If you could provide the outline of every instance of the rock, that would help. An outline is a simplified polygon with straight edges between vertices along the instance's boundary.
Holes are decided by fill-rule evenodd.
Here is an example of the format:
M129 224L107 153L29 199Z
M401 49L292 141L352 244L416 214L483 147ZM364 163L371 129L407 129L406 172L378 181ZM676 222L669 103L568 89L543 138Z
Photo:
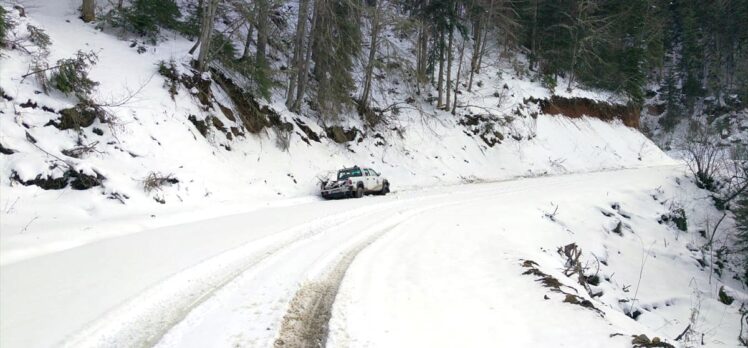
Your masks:
M80 103L72 108L64 109L59 112L61 116L58 124L55 124L55 127L61 130L85 128L91 126L97 118L103 118L104 111L100 107L87 105L83 103Z

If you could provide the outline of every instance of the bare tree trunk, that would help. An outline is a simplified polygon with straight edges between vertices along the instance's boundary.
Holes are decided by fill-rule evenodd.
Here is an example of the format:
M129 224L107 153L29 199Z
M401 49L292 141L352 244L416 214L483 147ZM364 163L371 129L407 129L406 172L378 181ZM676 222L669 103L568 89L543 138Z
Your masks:
M194 53L200 45L201 41L201 37L199 36L198 35L194 44L188 52L190 55L194 54ZM198 0L197 9L197 14L203 14L203 8L204 0ZM202 23L202 19L201 17L201 21ZM122 2L122 0L119 1Z
M534 0L533 3L534 7L533 8L533 15L531 35L531 51L534 58L530 63L531 67L535 66L536 69L538 61L537 55L538 51L537 42L537 26L538 4L538 0Z
M438 78L437 87L438 97L437 108L441 108L442 106L443 86L444 80L443 76L444 68L444 33L442 32L439 39L439 61Z
M486 49L486 43L488 31L488 28L484 28L483 35L481 40L481 44L479 52L478 63L477 61L475 73L479 75L482 65L482 59L485 55ZM489 18L489 22L491 18L491 16L490 15Z
M573 35L572 52L572 56L570 69L568 82L567 89L568 93L572 91L572 87L575 76L575 70L577 61L578 49L578 39L576 35Z
M466 90L471 91L473 82L474 75L478 61L478 58L480 54L480 50L482 35L482 24L483 18L481 14L476 20L473 31L473 36L474 46L470 64L469 82Z
M422 56L421 58L422 62L421 67L421 73L422 81L427 81L427 75L426 77L427 72L428 60L428 41L430 32L426 26L422 23L423 27L422 28L422 33L423 33L420 44L421 46L421 52Z
M219 0L211 0L207 2L206 1L203 15L200 38L200 48L198 56L197 68L199 72L203 72L207 69L209 61L209 53L214 19Z
M289 83L287 95L286 105L290 110L295 102L295 97L297 85L301 72L301 68L303 64L302 60L304 56L304 39L306 35L306 28L308 20L308 13L310 0L300 0L299 11L296 30L293 56L290 69L289 70Z
M451 80L452 82L451 74L452 62L453 36L453 32L454 31L450 30L448 42L447 53L447 69L446 76L447 74L446 81L446 98L445 109L448 110L451 103L450 101L451 91Z
M253 31L253 27L251 23L247 23L247 33L246 37L243 51L242 55L241 60L245 60L250 57L249 56L249 50L251 42Z
M422 62L421 57L422 57L421 52L421 47L420 42L423 34L423 30L421 22L419 21L419 25L417 37L415 44L416 51L415 53L416 59L415 78L415 82L417 94L420 94L421 74L420 76Z
M257 36L257 40L255 64L259 68L264 68L266 64L266 49L268 38L268 32L269 0L255 0L256 8Z
M95 0L83 0L82 2L81 13L81 19L85 22L91 22L95 20Z
M371 30L370 47L368 60L365 73L364 87L360 102L362 108L368 108L368 102L370 94L374 65L377 49L379 30L380 32L380 7L383 0L379 0L373 10L371 24L372 28Z
M576 53L575 52L572 56L572 61L569 76L567 88L567 92L571 92L572 91L572 87L575 76L576 55Z
M456 113L456 109L458 98L459 87L461 71L462 69L465 44L464 39L460 48L460 52L458 65L457 74L455 80L454 100L451 112L454 116Z
M188 52L191 55L195 52L200 45L201 42L200 37L198 37L194 44Z
M417 62L416 67L416 86L418 94L420 94L421 83L427 80L426 79L427 51L426 40L426 28L425 24L421 21L419 21L419 25L418 36L416 43L416 58Z
M308 41L307 39L306 55L300 67L296 98L292 107L292 111L299 113L305 92L307 82L308 71L311 61L312 53L313 37L317 21L317 11L314 11Z
M482 65L482 59L485 54L486 49L485 49L488 31L489 31L488 25L492 23L493 19L493 15L494 7L495 0L491 0L490 2L488 16L484 26L483 34L480 43L478 61L475 68L475 73L479 75Z

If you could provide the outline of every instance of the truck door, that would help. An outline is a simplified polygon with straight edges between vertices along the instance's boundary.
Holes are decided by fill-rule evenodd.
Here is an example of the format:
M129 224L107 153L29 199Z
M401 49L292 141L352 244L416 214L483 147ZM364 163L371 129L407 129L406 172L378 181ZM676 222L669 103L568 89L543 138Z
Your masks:
M378 191L382 189L383 181L382 179L377 172L372 169L369 169L369 174L371 177L371 181L372 185L371 190L373 190Z
M372 181L373 177L372 177L370 172L369 169L363 169L364 181L364 185L366 190L369 191L373 190L374 184Z

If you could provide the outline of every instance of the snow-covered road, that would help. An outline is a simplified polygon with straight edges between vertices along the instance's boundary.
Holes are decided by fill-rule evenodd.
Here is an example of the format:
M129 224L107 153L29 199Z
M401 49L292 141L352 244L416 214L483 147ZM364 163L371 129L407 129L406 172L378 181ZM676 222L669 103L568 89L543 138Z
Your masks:
M519 260L531 258L542 266L556 262L555 247L571 242L606 245L588 237L594 233L601 241L611 237L599 228L602 215L588 213L614 202L642 199L683 170L677 167L645 168L445 187L394 193L388 196L336 201L318 201L258 209L249 212L117 236L3 265L0 271L0 347L102 346L225 347L313 346L326 341L328 346L414 347L507 345L536 346L569 339L569 330L575 330L573 346L624 346L626 339L609 338L612 332L649 333L647 327L597 303L606 314L604 321L596 312L558 301L542 300L548 291L523 273ZM651 208L646 205L633 208L632 226L649 226L651 216L635 215ZM637 277L633 266L615 270L617 280ZM559 216L568 218L563 222L553 222L543 216L559 205ZM661 239L662 235L640 235L638 239ZM596 231L577 230L588 222ZM628 238L618 253L634 244Z

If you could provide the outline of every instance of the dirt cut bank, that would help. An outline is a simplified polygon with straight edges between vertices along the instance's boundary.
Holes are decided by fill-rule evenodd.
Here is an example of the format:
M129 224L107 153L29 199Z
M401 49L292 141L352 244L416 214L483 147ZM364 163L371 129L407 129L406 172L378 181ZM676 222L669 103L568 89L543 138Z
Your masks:
M524 101L537 103L540 107L542 112L549 115L562 115L571 118L578 118L584 116L597 118L606 121L621 120L626 126L639 129L640 123L640 108L629 105L614 104L602 101L596 101L591 99L578 97L573 98L569 98L558 96L553 96L549 99L540 99L530 98Z

